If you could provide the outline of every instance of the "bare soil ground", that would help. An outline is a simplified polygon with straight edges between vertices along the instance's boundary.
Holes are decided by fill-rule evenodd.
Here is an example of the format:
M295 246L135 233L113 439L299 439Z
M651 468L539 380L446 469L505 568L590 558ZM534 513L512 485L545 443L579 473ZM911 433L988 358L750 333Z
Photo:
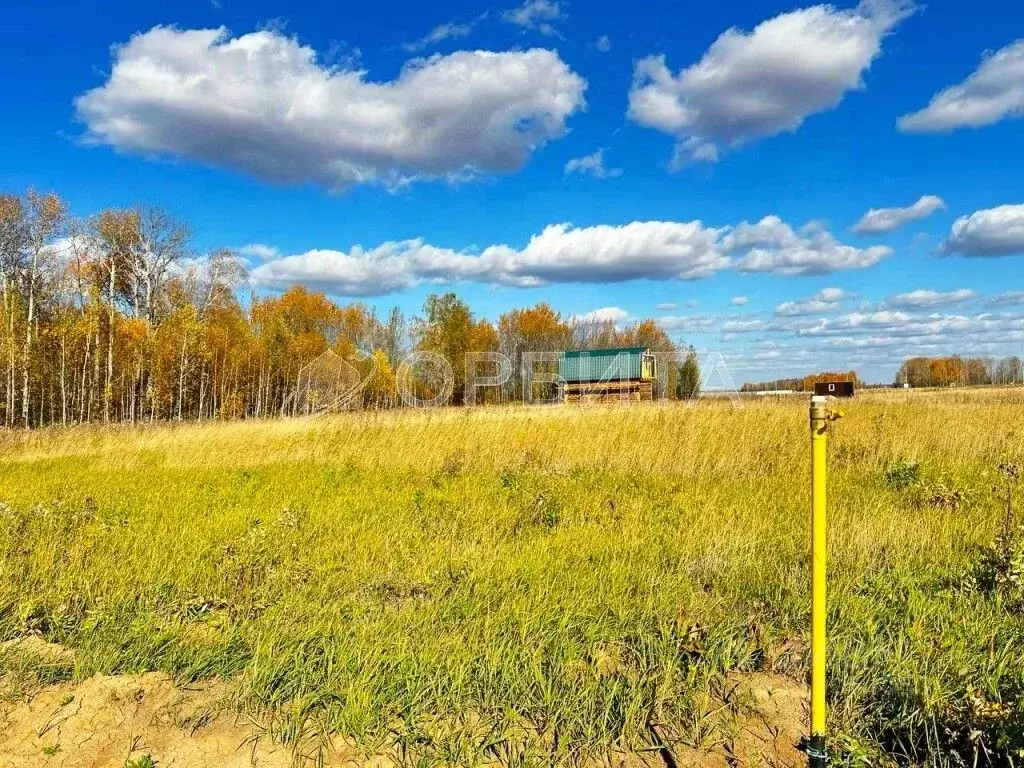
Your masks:
M398 764L387 756L367 757L345 743L334 746L286 745L275 743L261 723L238 714L227 708L231 685L216 681L179 688L166 674L154 672L138 675L94 676L83 681L46 686L17 696L0 680L0 754L0 768L150 768L293 768L300 766L387 768ZM656 726L657 735L669 746L646 754L614 752L594 764L611 768L657 768L763 766L778 768L801 765L806 759L798 748L807 716L807 687L785 676L757 673L731 676L711 735L700 749L673 742L670 726ZM52 663L73 658L73 652L34 637L17 641L20 651Z

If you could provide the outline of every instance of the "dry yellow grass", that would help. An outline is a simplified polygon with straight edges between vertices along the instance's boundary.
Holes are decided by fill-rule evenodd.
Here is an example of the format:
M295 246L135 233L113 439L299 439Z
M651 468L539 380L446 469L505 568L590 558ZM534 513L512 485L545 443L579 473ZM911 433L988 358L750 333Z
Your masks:
M714 689L730 670L766 670L800 677L806 669L808 444L806 401L799 398L622 407L529 407L352 414L306 420L69 429L0 433L0 640L33 631L77 649L74 664L36 673L37 679L162 670L183 679L238 678L236 706L271 717L276 735L288 739L318 731L352 737L372 751L387 746L420 760L462 765L493 759L531 766L624 745L636 750L660 741L653 722L669 723L679 743L713 743ZM997 466L1024 458L1023 390L965 390L944 392L867 392L848 405L831 438L831 688L833 747L850 765L887 754L937 763L986 751L1004 760L1023 749L1024 628L1011 603L979 587L976 572L1005 515L991 488L1003 482ZM0 653L0 668L31 679L30 666Z

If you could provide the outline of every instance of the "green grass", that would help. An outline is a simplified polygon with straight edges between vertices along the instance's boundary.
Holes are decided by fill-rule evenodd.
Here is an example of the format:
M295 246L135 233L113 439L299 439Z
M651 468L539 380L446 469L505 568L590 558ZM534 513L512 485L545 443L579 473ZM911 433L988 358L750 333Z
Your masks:
M691 742L712 738L710 689L729 671L767 669L803 676L809 608L807 404L791 401L581 409L521 408L394 414L353 414L319 420L7 433L0 441L0 640L33 631L76 650L75 663L39 672L40 679L165 670L184 680L216 676L237 681L237 705L262 715L284 739L313 731L351 736L370 751L393 747L426 763L471 764L499 755L510 764L533 765L598 753L617 743L639 750L655 743L651 719L672 723ZM1023 394L1005 392L868 395L848 408L830 444L830 726L833 752L850 765L884 758L955 766L961 760L1018 765L1024 754L1024 617L1001 591L979 589L975 573L1005 517L994 492L1000 463L1024 459ZM0 674L30 674L15 652L0 650Z

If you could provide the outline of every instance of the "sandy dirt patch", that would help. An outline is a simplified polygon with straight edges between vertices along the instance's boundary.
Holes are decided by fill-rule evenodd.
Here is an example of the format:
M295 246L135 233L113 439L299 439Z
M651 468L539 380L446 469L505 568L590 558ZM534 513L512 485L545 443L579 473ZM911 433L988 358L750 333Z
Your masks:
M179 687L163 672L138 675L95 676L80 682L45 686L29 695L0 702L0 768L212 768L288 768L311 765L386 768L395 764L385 756L367 760L348 747L330 748L316 755L299 756L291 746L274 743L260 723L229 711L226 704L230 689L226 683L215 682ZM674 736L672 726L656 724L651 727L665 746L661 750L643 754L613 753L593 764L613 768L736 768L740 766L792 767L805 765L806 757L798 748L807 720L807 687L783 675L756 673L730 676L712 736L700 749L686 745ZM55 663L73 659L73 652L27 637L19 649Z

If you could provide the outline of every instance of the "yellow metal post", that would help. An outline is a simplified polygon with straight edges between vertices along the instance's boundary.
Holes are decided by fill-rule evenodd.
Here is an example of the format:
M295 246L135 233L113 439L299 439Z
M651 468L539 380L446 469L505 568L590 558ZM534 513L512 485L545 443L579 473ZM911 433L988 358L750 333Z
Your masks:
M825 694L826 690L826 497L827 475L827 425L834 417L826 407L827 397L815 396L811 399L810 414L812 457L812 557L811 696L811 735L808 747L810 768L825 768L827 757L825 746L826 712Z

